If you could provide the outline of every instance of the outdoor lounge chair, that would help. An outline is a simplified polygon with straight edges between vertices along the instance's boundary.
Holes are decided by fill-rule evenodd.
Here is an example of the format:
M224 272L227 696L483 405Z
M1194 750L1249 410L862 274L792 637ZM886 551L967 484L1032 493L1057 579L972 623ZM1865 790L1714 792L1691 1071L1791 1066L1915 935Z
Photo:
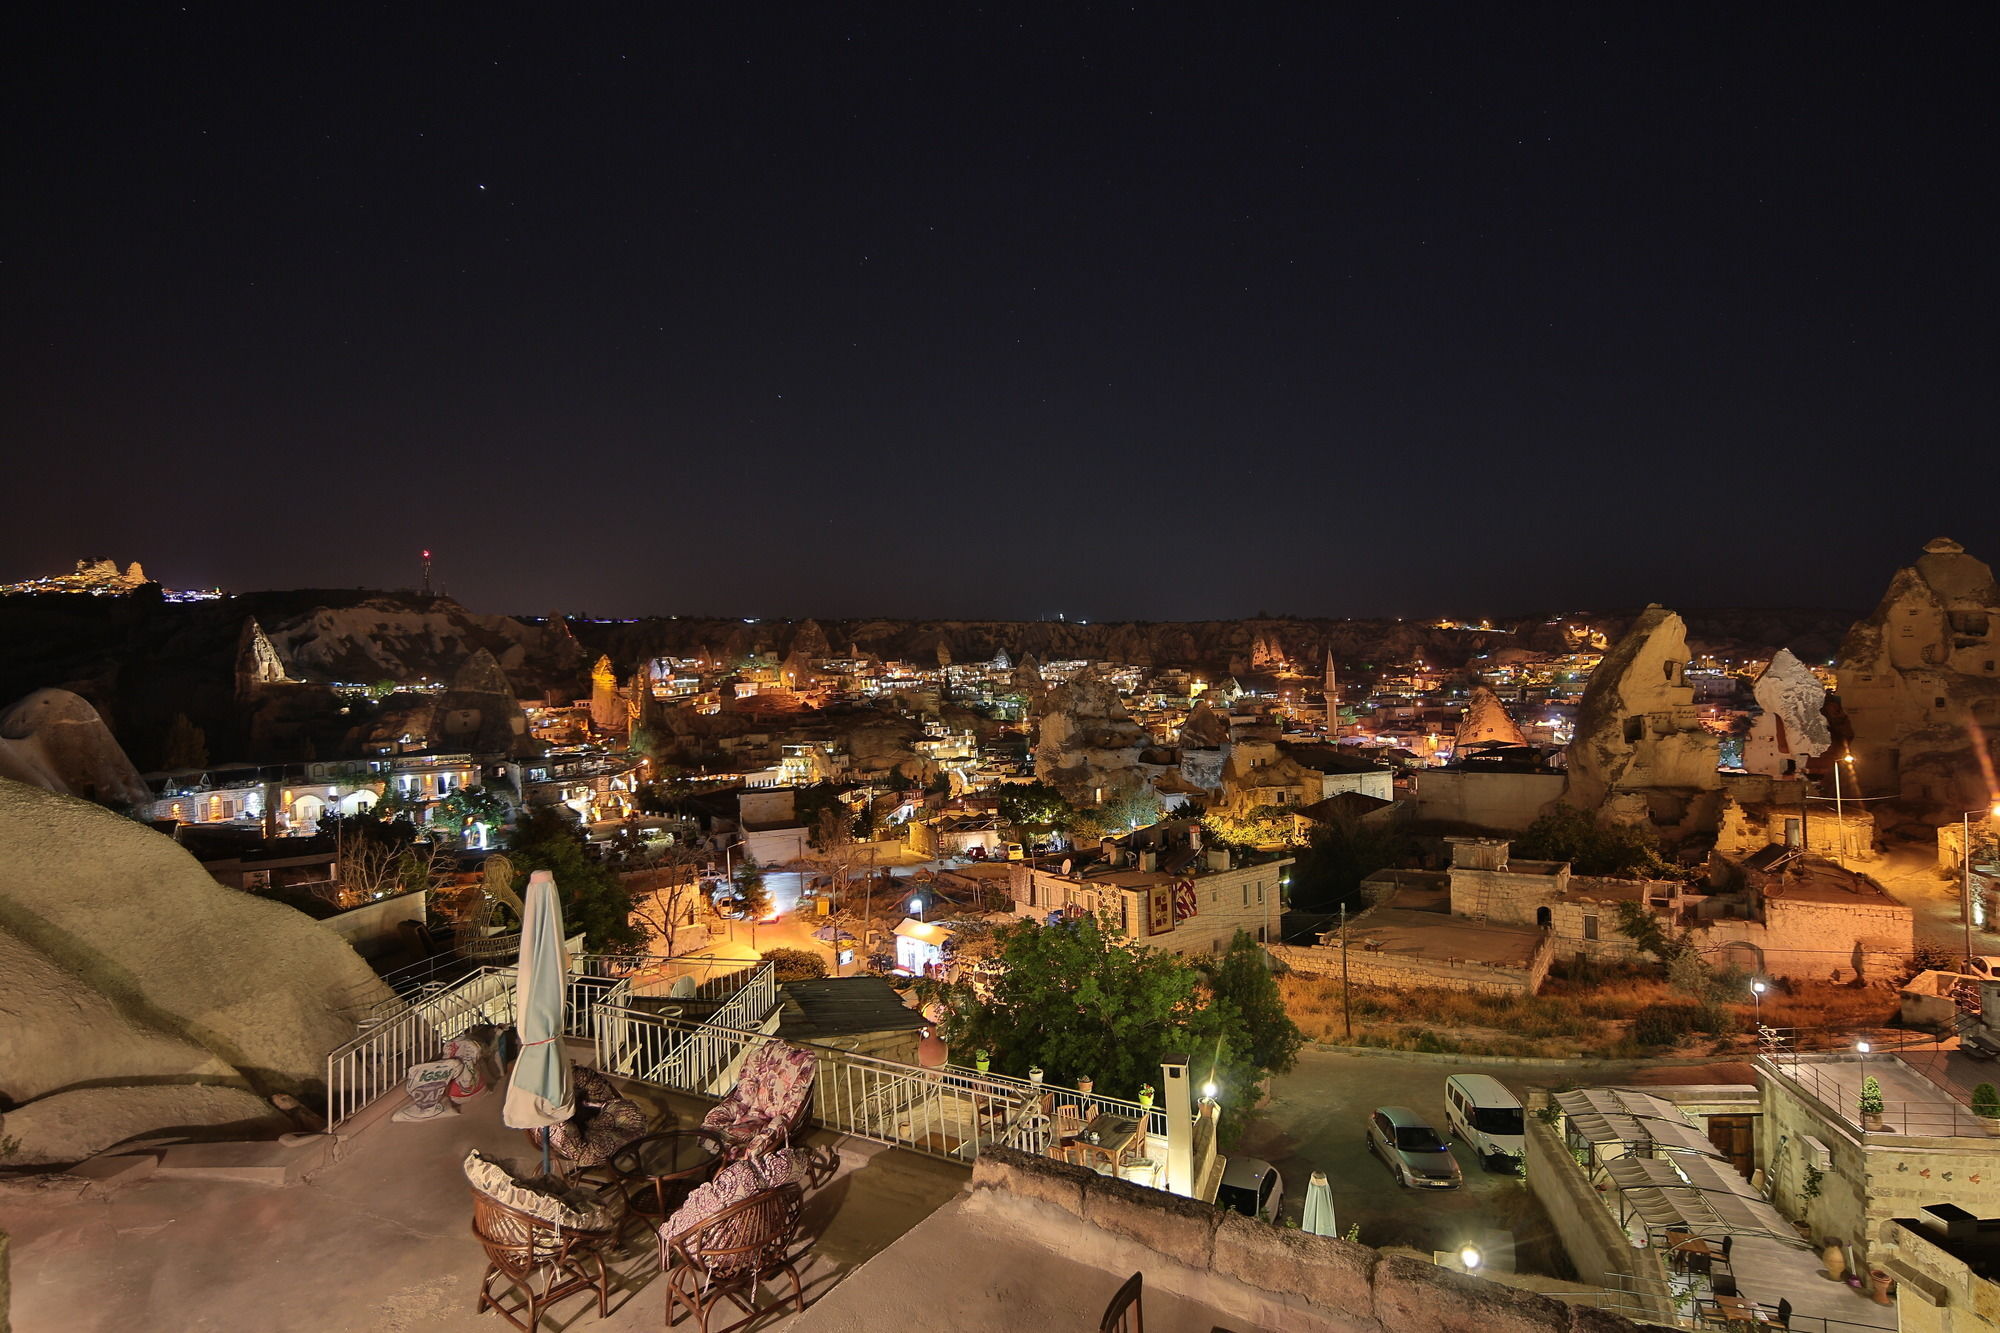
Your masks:
M524 1182L503 1165L485 1160L475 1153L467 1157L466 1170L474 1198L473 1232L488 1256L475 1312L491 1309L522 1333L535 1333L542 1313L554 1302L585 1289L596 1291L600 1317L608 1313L609 1282L602 1251L616 1236L615 1214L585 1200L545 1193L548 1182Z
M571 1073L575 1108L570 1120L549 1128L549 1152L573 1169L601 1167L618 1151L646 1134L651 1126L646 1111L635 1102L619 1093L609 1079L595 1070L577 1064ZM542 1131L528 1131L529 1138L539 1146Z
M708 1113L701 1126L726 1142L725 1160L733 1162L760 1156L786 1146L805 1121L817 1070L813 1052L778 1041L768 1041L755 1048L745 1059L737 1083L728 1096Z
M802 1282L790 1254L798 1229L803 1194L798 1183L790 1183L756 1191L686 1226L680 1213L661 1228L661 1264L667 1278L667 1324L674 1324L682 1306L695 1315L701 1333L708 1333L710 1311L726 1297L749 1317L761 1313L756 1302L760 1282L782 1273L790 1278L797 1309L805 1309ZM748 1163L732 1168L744 1184L755 1183ZM726 1190L732 1182L720 1176L714 1184Z

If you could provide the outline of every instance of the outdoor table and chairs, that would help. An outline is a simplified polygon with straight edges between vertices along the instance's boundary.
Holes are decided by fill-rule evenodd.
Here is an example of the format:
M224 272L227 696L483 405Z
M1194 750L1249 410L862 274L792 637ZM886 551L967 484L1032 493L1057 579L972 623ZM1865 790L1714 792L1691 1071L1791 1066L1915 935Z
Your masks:
M1080 1157L1085 1165L1101 1163L1114 1174L1141 1136L1142 1123L1139 1119L1106 1112L1094 1116L1066 1146Z

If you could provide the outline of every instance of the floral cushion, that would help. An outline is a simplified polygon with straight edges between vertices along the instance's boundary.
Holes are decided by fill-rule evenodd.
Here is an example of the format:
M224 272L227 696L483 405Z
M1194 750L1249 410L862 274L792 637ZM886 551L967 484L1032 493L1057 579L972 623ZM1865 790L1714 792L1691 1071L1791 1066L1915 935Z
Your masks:
M609 1080L598 1071L579 1065L572 1068L574 1112L570 1120L551 1128L549 1138L551 1150L579 1166L600 1165L631 1141L645 1134L650 1121L641 1106L620 1094Z
M801 1180L801 1164L791 1150L783 1149L726 1166L712 1180L693 1189L679 1209L659 1228L663 1245L686 1239L716 1215L758 1193ZM757 1219L740 1215L720 1227L703 1232L699 1238L702 1264L711 1272L726 1272L761 1263L764 1256L752 1250L739 1254L717 1254L746 1244Z
M816 1074L816 1062L813 1052L781 1042L766 1042L747 1056L737 1084L730 1096L708 1113L702 1126L719 1134L731 1144L734 1156L753 1155L781 1147L811 1091Z
M617 1219L603 1203L548 1177L527 1177L509 1163L488 1159L475 1149L464 1158L463 1169L471 1186L502 1204L569 1231L607 1231L614 1227Z

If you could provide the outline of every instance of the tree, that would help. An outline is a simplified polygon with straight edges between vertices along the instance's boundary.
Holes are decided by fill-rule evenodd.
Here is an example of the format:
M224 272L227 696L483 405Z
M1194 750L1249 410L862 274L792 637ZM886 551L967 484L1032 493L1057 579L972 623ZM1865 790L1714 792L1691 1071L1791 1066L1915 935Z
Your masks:
M524 896L531 871L550 870L555 880L568 931L583 930L587 950L620 955L637 952L645 940L641 931L632 924L632 897L613 873L588 855L582 826L561 807L530 810L518 820L510 838L509 853L517 872L516 891Z
M452 837L471 842L467 836L475 825L482 825L490 832L497 833L511 817L512 805L499 791L483 786L470 786L456 789L440 800L430 813L430 822L449 831Z
M1379 870L1407 865L1416 858L1417 844L1400 822L1367 821L1342 811L1315 830L1296 863L1291 880L1292 902L1303 910L1324 912L1336 909L1342 903L1359 904L1362 881Z
M804 949L781 947L764 951L761 957L775 966L775 979L780 983L802 981L826 977L827 972L826 961L818 954Z
M746 853L736 867L734 878L736 894L746 917L753 922L760 920L771 912L771 901L761 868L753 857Z
M712 907L702 889L699 870L708 859L708 852L683 836L650 853L652 865L625 878L632 903L632 919L649 934L648 951L677 957L680 932L694 926Z
M336 886L329 898L337 906L353 906L402 893L437 888L456 870L457 844L440 833L427 837L408 818L385 819L372 810L348 815L326 817L321 824L334 834L336 853Z
M204 730L191 722L184 713L176 713L167 731L163 745L162 767L169 771L176 771L205 768L209 762Z
M1286 1073L1294 1066L1305 1036L1289 1017L1263 948L1245 931L1238 929L1224 955L1205 966L1212 995L1231 1004L1241 1018L1247 1033L1249 1061L1258 1068L1273 1073Z
M1602 824L1593 812L1559 804L1529 825L1512 843L1511 855L1524 859L1570 862L1574 874L1603 877L1652 877L1680 875L1680 871L1660 858L1653 836L1643 828Z
M1076 811L1057 789L1046 783L1039 780L1024 784L1007 784L1001 787L997 807L1000 817L1012 825L1062 828L1068 827L1075 821Z

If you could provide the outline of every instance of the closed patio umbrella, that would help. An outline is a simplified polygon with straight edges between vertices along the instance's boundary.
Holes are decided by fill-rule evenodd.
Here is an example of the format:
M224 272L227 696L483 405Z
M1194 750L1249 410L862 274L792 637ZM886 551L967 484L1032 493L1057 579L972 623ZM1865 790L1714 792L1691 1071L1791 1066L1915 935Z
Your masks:
M1338 1234L1328 1179L1323 1171L1315 1170L1311 1175L1305 1201L1301 1226L1304 1231L1325 1236L1333 1236Z
M503 1122L510 1127L543 1130L543 1169L548 1171L548 1127L569 1120L574 1104L569 1063L563 1042L566 965L562 916L552 875L545 870L532 873L526 897L515 991L516 1026L521 1049L509 1079L503 1109Z

